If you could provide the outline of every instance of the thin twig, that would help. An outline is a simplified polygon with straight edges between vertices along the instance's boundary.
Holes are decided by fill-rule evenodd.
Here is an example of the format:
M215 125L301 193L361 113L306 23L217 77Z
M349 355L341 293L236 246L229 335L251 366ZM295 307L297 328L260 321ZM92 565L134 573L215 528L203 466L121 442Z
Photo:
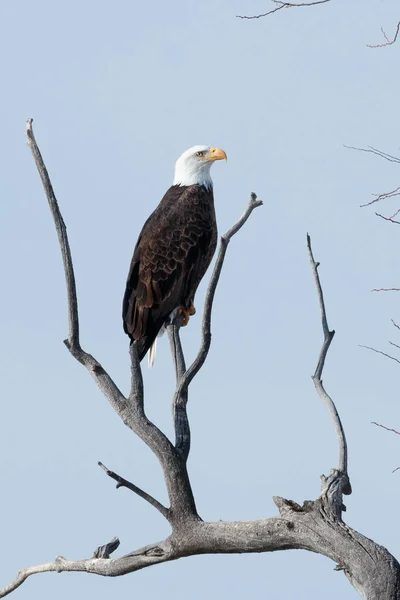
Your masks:
M367 47L372 48L380 48L392 45L395 43L399 35L400 29L400 21L399 21L396 29L395 34L392 40L389 39L383 28L384 27L381 27L381 31L386 41L385 43L376 45L371 45L367 44Z
M400 291L400 288L375 288L371 290L372 292L391 291Z
M375 425L388 431L393 432L398 435L400 435L400 432L392 428L390 428L376 422L372 421L371 423Z
M134 484L130 482L113 471L109 470L104 464L99 461L98 464L106 473L110 478L114 479L117 483L116 488L124 487L130 490L145 500L154 507L167 519L169 518L169 509L168 509L152 496Z
M392 324L398 329L400 330L400 326L392 319L391 320Z
M327 393L321 380L326 357L333 338L335 334L335 330L329 330L322 288L318 272L319 263L315 261L312 250L310 237L307 233L307 246L312 270L316 286L321 315L321 319L324 339L318 360L316 369L312 379L319 395L327 407L331 416L334 426L339 446L339 470L348 478L347 468L348 464L347 443L343 427L334 402ZM348 479L348 484L343 487L343 493L351 493L351 487Z
M362 148L345 145L344 146L345 148L354 150L362 152L371 153L381 157L382 158L389 161L389 162L400 163L400 158L389 154L379 150L372 146L367 146L367 148Z
M383 425L373 421L374 422L370 422L373 424L390 432L394 432L395 434L400 435L400 432L392 428L387 427ZM397 467L391 472L394 473L400 469L400 467Z
M360 205L360 207L364 207L369 206L377 202L400 195L400 186L392 191L378 194L371 194L376 197L371 201L367 203ZM398 211L391 217L393 218L400 211Z
M400 364L400 360L392 356L387 354L382 351L376 349L365 345L359 345L359 347L367 349L380 354L390 359L395 361Z
M395 224L399 224L400 226L400 222L396 220L395 220L391 217L386 217L383 215L379 213L375 212L375 215L387 221L391 222Z
M199 351L195 359L179 382L174 398L174 404L179 396L188 389L191 382L203 365L207 357L211 341L211 316L214 297L222 268L227 248L231 238L234 236L245 223L251 214L253 210L263 204L262 200L257 200L256 194L252 193L248 206L242 216L235 225L224 234L221 238L220 246L217 258L207 291L206 296L203 316L202 329L202 339Z
M282 2L279 0L272 0L275 4L279 5L277 7L265 13L251 16L240 15L236 15L237 18L250 20L262 18L272 14L285 8L307 7L321 4L329 2L331 0L319 0L314 2L294 4L295 3Z

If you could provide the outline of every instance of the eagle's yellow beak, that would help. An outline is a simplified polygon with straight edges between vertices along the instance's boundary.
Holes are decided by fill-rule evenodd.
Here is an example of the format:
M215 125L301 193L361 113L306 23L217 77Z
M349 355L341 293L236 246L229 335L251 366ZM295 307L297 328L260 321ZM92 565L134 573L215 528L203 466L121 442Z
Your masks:
M208 155L206 156L206 160L209 161L221 160L223 159L227 160L227 156L224 150L217 148L210 148Z

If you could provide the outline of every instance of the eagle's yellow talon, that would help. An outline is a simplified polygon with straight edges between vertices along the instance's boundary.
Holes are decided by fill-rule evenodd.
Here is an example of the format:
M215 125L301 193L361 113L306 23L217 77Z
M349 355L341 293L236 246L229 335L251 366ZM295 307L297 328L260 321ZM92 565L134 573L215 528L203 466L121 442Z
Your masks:
M191 313L191 308L187 309L184 307L180 307L177 313L177 317L181 317L181 321L180 326L183 327L187 325L189 321L190 317L190 315L195 313Z

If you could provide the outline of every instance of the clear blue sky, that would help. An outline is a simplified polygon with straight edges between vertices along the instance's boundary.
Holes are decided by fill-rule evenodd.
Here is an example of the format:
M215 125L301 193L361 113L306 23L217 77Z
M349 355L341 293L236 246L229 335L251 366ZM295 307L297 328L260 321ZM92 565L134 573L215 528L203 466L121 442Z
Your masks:
M379 50L368 49L365 44L381 42L380 25L392 32L399 17L395 0L336 0L318 7L280 11L267 20L241 21L235 14L263 12L269 4L260 0L145 2L14 0L0 6L2 108L0 253L2 274L0 447L1 499L1 587L9 582L20 568L52 560L60 553L69 558L87 558L97 546L119 535L122 554L167 536L169 528L157 512L126 490L118 490L97 466L99 460L165 501L163 478L152 454L121 424L84 369L70 357L62 343L67 333L65 292L59 248L41 184L25 140L25 120L30 116L68 226L78 283L83 347L95 355L125 391L129 378L128 343L121 326L121 300L130 259L140 227L172 181L175 158L192 144L208 144L225 148L230 160L213 167L218 222L221 233L239 217L252 190L265 202L231 244L215 302L212 350L207 364L192 386L190 403L193 443L189 466L200 515L207 520L251 519L277 514L271 496L280 495L300 502L319 496L319 476L337 465L337 448L331 423L310 382L322 338L317 303L305 247L306 231L312 235L315 256L320 261L330 326L337 330L323 378L342 416L349 443L349 466L354 492L347 500L346 522L400 556L398 532L384 506L399 503L399 474L390 473L400 462L400 438L371 426L372 420L399 427L398 364L359 348L362 343L390 350L387 340L399 341L389 319L400 319L397 295L371 294L372 287L398 286L398 227L375 218L372 210L358 208L375 193L399 186L399 167L372 156L347 150L342 145L373 145L393 153L398 152L399 45ZM109 598L184 599L210 597L320 600L322 585L324 600L357 598L357 594L329 560L303 551L267 555L196 557L148 569L114 581L82 574L44 575L30 579L14 595L21 599ZM148 414L171 435L170 399L173 386L171 361L165 339L161 342L155 368L145 373ZM197 349L200 318L198 314L182 336L189 358ZM398 207L395 200L387 204L388 213ZM204 285L196 298L200 310Z

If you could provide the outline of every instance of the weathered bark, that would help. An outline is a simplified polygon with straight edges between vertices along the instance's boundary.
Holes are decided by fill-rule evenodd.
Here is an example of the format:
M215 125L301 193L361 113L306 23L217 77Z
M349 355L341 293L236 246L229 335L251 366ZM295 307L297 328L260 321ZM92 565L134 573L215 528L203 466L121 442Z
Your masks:
M313 379L317 391L329 410L336 431L339 449L338 466L329 477L322 477L322 493L317 500L304 502L302 506L292 501L275 496L274 501L279 510L279 516L251 521L227 522L203 522L197 513L186 464L190 448L190 429L186 410L190 383L206 360L211 340L211 316L213 299L229 241L246 221L253 210L261 204L252 193L248 208L237 224L222 237L220 249L207 294L203 321L202 340L198 355L187 370L179 336L179 326L170 326L169 333L177 380L173 403L176 441L175 445L146 417L144 406L142 374L135 346L131 346L132 385L129 397L124 396L100 364L80 347L78 309L73 268L66 229L45 167L34 137L31 119L27 126L28 140L41 176L55 221L61 247L66 276L70 330L66 344L73 356L87 368L95 381L125 424L148 445L157 457L164 473L170 504L168 508L132 483L101 465L110 477L117 481L117 487L125 486L146 500L168 519L173 531L168 538L114 559L109 557L118 547L120 541L116 538L96 550L93 557L85 560L69 560L59 556L55 561L23 570L12 583L0 592L0 599L16 589L32 574L50 571L77 571L113 577L124 575L156 564L194 555L211 554L257 553L291 549L302 549L318 553L328 557L337 563L336 570L343 570L349 581L362 597L369 600L400 600L400 565L386 549L347 526L342 519L344 494L351 494L351 488L347 470L347 446L344 432L335 404L326 391L322 381L322 370L335 332L329 330L318 270L319 263L315 262L308 236L308 249L311 265L317 288L324 338Z

